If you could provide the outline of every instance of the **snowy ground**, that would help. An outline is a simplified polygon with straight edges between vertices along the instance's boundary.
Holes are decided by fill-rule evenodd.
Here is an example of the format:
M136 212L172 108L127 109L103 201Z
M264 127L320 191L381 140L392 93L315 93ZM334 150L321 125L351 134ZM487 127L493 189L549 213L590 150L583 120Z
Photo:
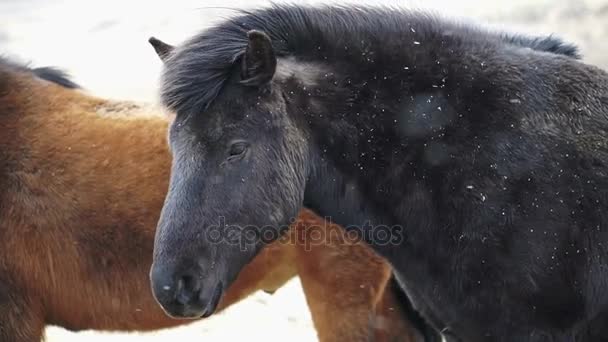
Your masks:
M149 36L154 35L170 43L178 43L193 33L232 13L229 9L267 5L268 1L252 0L184 0L164 1L136 0L0 0L0 52L39 65L57 65L69 71L77 82L98 96L155 102L160 62L146 41ZM348 3L387 4L432 9L450 16L474 18L501 28L541 34L555 34L579 45L587 62L608 68L608 0L472 0L352 1ZM177 338L181 341L223 341L231 338L253 340L280 341L288 339L293 342L314 341L316 337L298 280L295 279L272 296L258 293L221 314L189 326L148 334L106 334L87 332L75 334L56 328L47 329L48 342L99 342L104 341L127 342L143 342L164 341ZM314 3L325 2L320 0L298 0L297 3Z
M54 327L47 329L47 342L164 342L172 340L181 342L196 341L265 341L269 342L276 341L305 342L316 341L316 333L313 326L303 297L299 281L296 277L272 296L260 291L254 295L221 313L205 320L181 327L168 329L153 333L133 334L102 333L90 331L78 333L73 333Z

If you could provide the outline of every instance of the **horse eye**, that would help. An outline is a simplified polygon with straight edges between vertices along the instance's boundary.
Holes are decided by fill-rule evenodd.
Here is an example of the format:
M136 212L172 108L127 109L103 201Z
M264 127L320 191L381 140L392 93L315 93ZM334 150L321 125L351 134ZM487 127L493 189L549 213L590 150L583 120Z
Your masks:
M239 141L241 142L236 142L231 145L229 152L230 157L234 157L242 155L247 149L249 145L245 142Z

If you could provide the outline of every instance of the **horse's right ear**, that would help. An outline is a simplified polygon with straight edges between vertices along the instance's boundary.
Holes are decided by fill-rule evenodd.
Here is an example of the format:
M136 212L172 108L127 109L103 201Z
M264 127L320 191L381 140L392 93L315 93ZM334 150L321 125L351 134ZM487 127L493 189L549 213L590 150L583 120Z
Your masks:
M247 31L248 40L248 44L245 52L242 58L241 74L242 84L250 86L260 86L269 82L274 75L276 68L277 62L270 38L263 32L255 30Z
M167 44L160 40L154 37L149 37L148 41L153 47L159 57L160 57L161 61L165 62L170 53L173 51L174 47L171 45Z

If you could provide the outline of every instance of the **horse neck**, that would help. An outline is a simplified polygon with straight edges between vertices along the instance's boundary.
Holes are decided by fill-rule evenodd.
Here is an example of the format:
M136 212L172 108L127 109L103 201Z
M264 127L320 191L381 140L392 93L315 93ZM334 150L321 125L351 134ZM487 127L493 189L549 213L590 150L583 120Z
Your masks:
M467 59L463 57L458 37L426 39L411 46L373 51L371 62L365 63L354 57L334 64L334 70L316 78L315 89L302 90L296 81L288 90L296 94L292 112L303 118L300 125L308 130L312 146L312 171L306 189L306 204L322 215L331 217L340 225L374 226L385 224L402 230L401 225L430 225L423 222L403 222L404 202L411 201L425 208L419 209L430 211L429 196L419 199L414 198L419 193L433 193L431 179L443 177L433 165L442 157L443 166L450 162L450 148L454 140L462 142L462 135L467 133L473 113L485 113L485 110L474 111L470 104L489 103L503 95L482 86L502 81L483 78L485 65L476 61L488 60L484 56L492 56L492 49L467 52ZM484 102L477 101L478 94L484 94ZM405 234L416 233L403 227ZM429 218L435 216L428 211Z
M394 108L395 101L387 100L382 106L378 106L377 97L372 102L363 98L353 101L353 94L361 93L362 89L348 84L336 73L335 78L330 77L313 89L303 90L295 84L288 90L294 94L291 112L298 114L300 125L305 125L311 145L309 160L309 175L305 192L304 206L348 229L356 231L381 254L390 253L390 244L378 245L375 235L379 228L400 236L398 224L384 208L377 206L372 198L379 196L377 184L370 184L369 177L378 177L381 168L374 169L369 166L389 166L392 156L385 152L391 150L385 146L397 140L394 124L395 112L383 108ZM380 94L383 89L377 88Z

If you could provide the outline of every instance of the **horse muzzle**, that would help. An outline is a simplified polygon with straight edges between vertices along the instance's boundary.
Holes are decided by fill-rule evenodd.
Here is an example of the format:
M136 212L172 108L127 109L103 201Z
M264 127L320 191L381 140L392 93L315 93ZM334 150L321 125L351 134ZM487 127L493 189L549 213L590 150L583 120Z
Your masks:
M222 296L224 289L222 282L214 280L214 277L203 277L203 271L197 268L190 269L179 272L173 272L170 268L161 266L153 265L150 276L152 289L155 298L166 313L168 315L174 318L191 319L203 318L208 317L215 312Z

